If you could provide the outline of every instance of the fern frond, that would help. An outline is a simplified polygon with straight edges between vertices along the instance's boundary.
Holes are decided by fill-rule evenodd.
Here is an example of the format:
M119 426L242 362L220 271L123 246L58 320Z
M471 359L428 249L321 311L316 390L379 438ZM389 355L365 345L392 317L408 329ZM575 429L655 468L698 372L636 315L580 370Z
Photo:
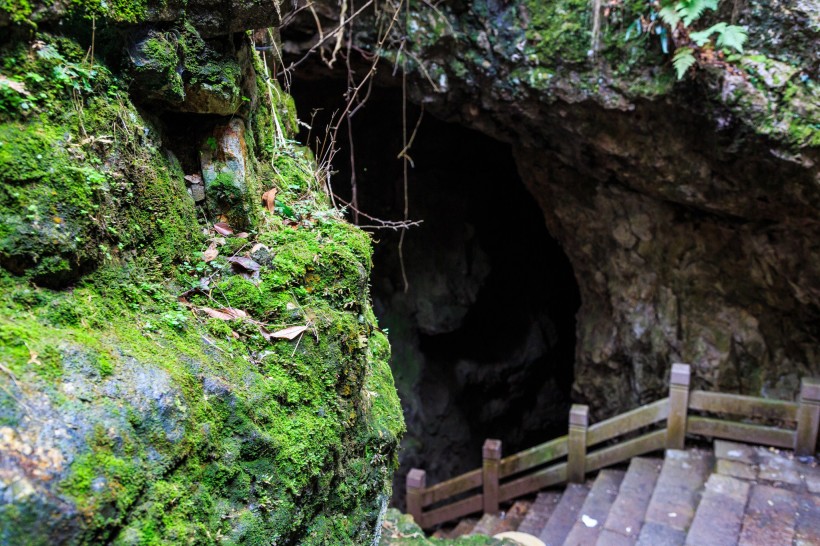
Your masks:
M670 6L666 6L660 10L659 15L662 21L668 25L672 30L677 26L681 19L681 18L676 9Z
M696 32L692 32L689 37L699 46L703 46L710 38L714 33L722 34L728 25L724 22L720 22L702 31Z
M717 8L718 0L681 0L676 6L677 11L681 16L683 20L684 26L688 27L695 21L700 18L707 9L716 10Z
M676 71L678 80L681 80L689 69L696 61L693 49L688 47L677 48L673 57L673 65Z
M716 41L716 46L723 48L729 48L734 49L740 53L743 53L743 46L748 37L747 30L743 27L735 25L727 25L719 35Z

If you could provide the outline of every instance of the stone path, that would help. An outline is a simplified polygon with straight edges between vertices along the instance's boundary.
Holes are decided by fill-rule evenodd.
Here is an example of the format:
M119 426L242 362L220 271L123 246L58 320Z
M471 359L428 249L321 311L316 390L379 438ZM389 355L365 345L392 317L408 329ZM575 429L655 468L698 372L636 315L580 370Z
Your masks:
M551 490L540 492L534 501L518 501L500 515L463 520L449 532L439 531L436 535L449 538L479 534L493 535L513 531L525 534L527 543L556 546L820 546L820 470L815 459L798 460L788 451L724 441L714 441L714 449L667 450L664 459L645 457L634 458L626 471L608 469L600 471L594 480L585 484L569 484L563 491Z

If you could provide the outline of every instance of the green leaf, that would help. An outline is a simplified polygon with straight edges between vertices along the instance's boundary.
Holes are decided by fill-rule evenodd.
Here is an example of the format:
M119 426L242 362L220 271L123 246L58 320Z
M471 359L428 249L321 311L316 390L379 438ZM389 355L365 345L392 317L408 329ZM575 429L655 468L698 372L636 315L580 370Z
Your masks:
M673 65L676 71L678 80L681 80L691 66L693 66L696 61L694 55L694 51L692 48L685 47L676 49L673 59Z
M716 43L718 47L733 49L743 54L743 46L748 37L747 31L744 27L733 25L728 25L720 34L717 39Z
M682 0L676 5L676 9L682 18L683 20L684 26L688 27L696 20L700 18L707 9L716 10L717 8L718 0Z
M712 34L717 33L723 33L727 25L724 21L716 24L711 27L702 31L690 33L690 37L698 46L702 46L708 41Z
M670 6L666 6L660 10L659 15L662 21L666 23L669 27L673 29L677 26L681 19L681 18L676 9Z

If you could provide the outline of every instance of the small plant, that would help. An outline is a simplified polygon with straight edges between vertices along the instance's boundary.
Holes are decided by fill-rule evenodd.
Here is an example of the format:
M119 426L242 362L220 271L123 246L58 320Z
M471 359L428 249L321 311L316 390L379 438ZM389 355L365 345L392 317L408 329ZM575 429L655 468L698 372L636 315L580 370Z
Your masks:
M643 33L653 33L658 35L663 53L669 53L670 36L676 47L672 59L678 80L682 79L689 70L697 64L704 66L723 66L728 68L728 64L723 61L724 54L732 50L741 53L748 37L747 30L743 27L720 22L704 30L694 32L691 26L703 16L707 10L717 10L719 0L662 0L659 4L653 1L649 18L640 17L627 29L626 41L633 35L637 36Z

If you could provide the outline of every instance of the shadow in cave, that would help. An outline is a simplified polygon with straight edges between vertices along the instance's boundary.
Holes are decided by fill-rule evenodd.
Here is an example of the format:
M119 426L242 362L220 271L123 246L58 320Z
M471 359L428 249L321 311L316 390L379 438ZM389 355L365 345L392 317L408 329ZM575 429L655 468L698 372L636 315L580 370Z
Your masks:
M581 301L569 260L546 229L543 215L518 176L510 147L477 132L425 115L410 153L414 166L408 171L409 218L423 220L422 226L408 230L402 247L408 288L405 293L398 248L399 234L391 231L374 231L375 249L371 291L380 325L388 331L393 352L391 365L408 427L394 484L394 505L404 506L404 476L412 466L426 469L431 484L481 465L481 445L486 437L502 439L507 455L565 433L575 352L575 316ZM403 166L397 155L402 148L401 91L375 88L365 108L355 116L353 127L359 209L376 218L394 220L403 218ZM341 109L342 82L295 80L292 91L302 117L311 119L313 135L321 134L332 113ZM350 201L350 152L343 124L334 163L333 189L343 200ZM411 130L421 111L408 106L408 123ZM360 224L374 223L361 216Z

